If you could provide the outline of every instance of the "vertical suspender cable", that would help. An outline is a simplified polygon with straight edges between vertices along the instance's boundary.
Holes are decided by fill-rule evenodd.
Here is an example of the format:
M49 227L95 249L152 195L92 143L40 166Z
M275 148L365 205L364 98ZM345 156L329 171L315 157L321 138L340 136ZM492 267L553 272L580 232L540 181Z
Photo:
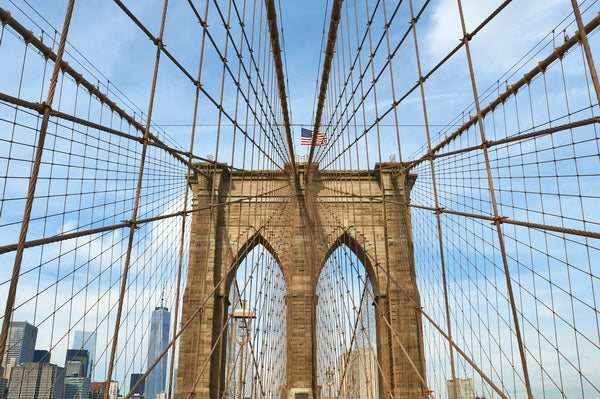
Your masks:
M143 145L140 160L136 191L132 209L131 219L129 222L129 236L124 268L121 279L120 293L110 356L104 389L104 399L108 399L109 395L109 388L114 367L119 332L125 291L127 287L127 279L131 262L131 256L135 231L137 227L136 223L139 203L141 195L142 184L148 144L152 114L158 74L158 69L163 45L162 40L165 25L168 0L164 0L160 29L159 35L156 41L157 48L147 114L147 118L144 133Z
M489 193L495 220L493 224L495 225L505 274L507 289L515 331L515 336L517 340L523 372L523 376L528 398L533 399L533 395L528 370L525 349L525 344L523 340L516 303L514 296L507 256L501 224L501 218L499 212L490 164L489 154L486 144L487 140L483 123L483 120L475 78L469 42L470 37L467 33L461 0L457 0L458 7L465 49L475 106L477 113L477 121L481 138L483 153L487 175Z

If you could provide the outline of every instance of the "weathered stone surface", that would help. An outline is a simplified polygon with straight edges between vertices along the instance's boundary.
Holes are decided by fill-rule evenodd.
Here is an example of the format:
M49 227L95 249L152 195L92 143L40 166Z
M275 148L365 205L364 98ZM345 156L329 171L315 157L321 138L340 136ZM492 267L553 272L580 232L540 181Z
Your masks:
M300 164L298 182L293 181L288 171L232 171L224 165L197 164L207 174L190 177L194 208L206 208L193 214L188 274L183 303L182 325L195 316L181 336L176 398L185 398L191 393L198 398L220 398L224 385L224 344L219 338L228 309L226 294L237 267L246 253L260 243L271 252L282 268L287 288L287 399L307 393L309 399L317 396L315 353L315 288L320 271L329 255L343 242L355 252L366 268L374 288L378 310L377 325L378 357L382 372L379 378L380 398L423 398L425 393L414 368L425 376L419 294L416 287L409 214L405 205L414 177L402 175L400 163L376 164L375 170L353 171L315 171L306 179L305 165ZM408 355L404 354L400 342Z

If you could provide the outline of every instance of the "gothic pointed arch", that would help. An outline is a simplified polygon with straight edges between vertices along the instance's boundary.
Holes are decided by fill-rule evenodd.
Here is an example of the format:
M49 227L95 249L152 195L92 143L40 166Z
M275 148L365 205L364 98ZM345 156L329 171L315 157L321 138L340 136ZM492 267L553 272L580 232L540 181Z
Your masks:
M224 315L222 334L223 345L219 377L221 394L227 397L281 397L286 380L287 358L280 353L286 353L287 325L287 307L286 300L287 290L280 261L274 249L260 232L255 232L239 249L230 268L226 283Z
M364 248L346 229L336 238L325 254L316 283L315 291L317 299L316 308L316 375L318 383L321 387L322 397L329 398L339 397L343 398L358 397L369 399L379 398L379 387L383 382L380 376L381 365L377 359L379 352L377 310L375 306L376 298L375 290L376 282L374 270L367 253Z
M285 275L281 266L282 264L277 252L271 244L258 229L254 234L251 235L249 239L240 246L232 261L230 266L228 269L227 278L225 282L225 291L229 292L233 280L239 267L242 263L246 259L247 255L251 253L253 249L260 245L265 248L265 249L280 267L285 279Z
M342 229L340 226L335 233L337 236L329 247L320 263L319 275L332 255L340 246L344 245L354 254L364 267L368 277L372 285L373 289L375 295L379 295L379 284L376 271L376 264L373 263L365 247L364 243L359 242L360 238L356 238L355 236L361 237L355 231L354 233L349 229ZM340 234L339 230L342 230Z

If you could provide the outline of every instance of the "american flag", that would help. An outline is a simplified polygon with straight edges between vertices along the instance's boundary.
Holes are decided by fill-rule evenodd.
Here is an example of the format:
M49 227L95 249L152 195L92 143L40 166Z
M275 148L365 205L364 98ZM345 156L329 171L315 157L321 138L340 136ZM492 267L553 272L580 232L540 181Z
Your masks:
M311 145L312 141L312 131L311 131L307 129L301 128L301 145ZM317 131L316 144L318 146L323 146L327 144L327 138L324 133L318 132Z

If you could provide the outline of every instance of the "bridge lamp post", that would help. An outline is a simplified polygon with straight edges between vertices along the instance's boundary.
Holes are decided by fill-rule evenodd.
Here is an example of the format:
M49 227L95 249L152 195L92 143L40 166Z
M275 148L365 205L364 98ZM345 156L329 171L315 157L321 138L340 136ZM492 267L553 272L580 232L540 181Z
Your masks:
M328 393L329 399L331 399L331 386L333 385L334 381L334 371L328 365L328 368L326 372L325 373L325 381L328 387Z
M240 345L239 379L238 381L237 394L238 399L242 398L243 384L242 380L243 376L243 360L244 348L250 339L251 326L252 320L256 318L253 311L247 308L246 307L246 300L242 300L241 308L235 309L232 314L232 318L234 321L234 328L235 332L234 337L235 341Z

